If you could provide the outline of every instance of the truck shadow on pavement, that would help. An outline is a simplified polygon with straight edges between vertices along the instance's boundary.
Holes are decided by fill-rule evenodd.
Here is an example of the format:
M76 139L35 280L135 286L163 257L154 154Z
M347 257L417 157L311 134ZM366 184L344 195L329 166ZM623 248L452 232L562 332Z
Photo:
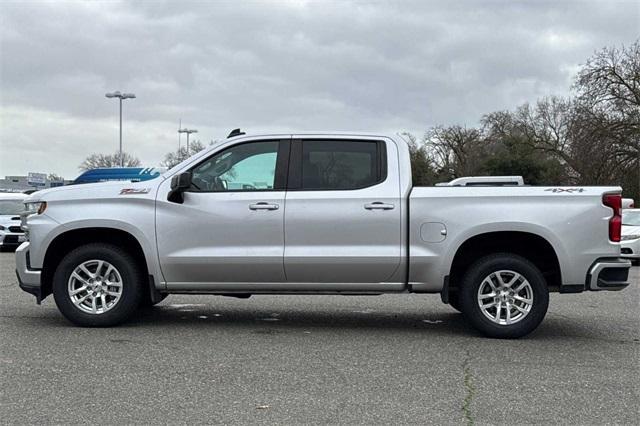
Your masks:
M462 314L449 308L443 308L452 312L445 312L441 309L436 312L401 312L364 310L360 311L346 310L295 310L280 314L271 310L234 307L222 307L204 304L195 306L185 305L164 305L140 310L134 318L122 326L127 328L147 327L205 329L212 327L220 329L249 331L256 334L277 334L301 332L326 332L362 330L368 333L384 334L388 332L435 336L458 336L487 338L465 322ZM638 343L638 339L614 335L605 327L599 329L583 323L579 319L547 317L533 333L519 340L539 340L565 342L569 339L584 339L608 342Z
M232 329L257 329L262 334L328 330L347 330L360 329L379 332L392 329L394 333L403 331L424 333L426 331L437 334L479 335L474 329L467 325L461 314L454 312L433 312L415 313L365 310L316 310L310 311L298 310L279 313L274 310L232 307L221 308L210 305L190 306L165 305L140 310L124 327L173 327L204 328L211 327Z
M383 336L404 334L425 337L460 336L490 340L468 325L461 314L446 307L433 310L399 312L368 309L359 310L349 309L293 309L282 310L241 306L222 306L198 303L200 304L163 304L152 308L140 309L131 320L110 329L114 335L146 330L153 334L162 330L211 332L216 331L227 331L268 335L281 335L289 333L345 332L356 331ZM640 344L638 336L621 331L611 333L618 328L614 320L609 323L600 321L597 326L587 323L583 319L555 315L551 312L534 333L518 340L530 340L563 343L576 339L615 343ZM40 328L75 328L57 312L52 310L43 315L31 315L21 318Z

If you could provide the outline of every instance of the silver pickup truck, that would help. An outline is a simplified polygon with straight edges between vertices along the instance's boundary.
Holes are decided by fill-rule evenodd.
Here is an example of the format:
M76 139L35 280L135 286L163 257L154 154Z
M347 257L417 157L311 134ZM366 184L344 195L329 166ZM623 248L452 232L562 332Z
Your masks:
M28 240L15 252L20 286L40 301L52 292L58 308L67 319L80 326L112 326L129 318L139 306L156 304L169 294L206 294L245 297L255 294L312 294L371 295L386 293L436 293L486 336L510 338L522 336L534 330L546 314L550 292L573 293L626 288L630 261L620 259L621 187L559 187L491 186L491 182L468 182L463 186L413 187L408 147L401 137L372 134L270 134L232 137L196 155L153 180L141 182L111 182L71 186L36 192L25 201L29 210L22 221Z

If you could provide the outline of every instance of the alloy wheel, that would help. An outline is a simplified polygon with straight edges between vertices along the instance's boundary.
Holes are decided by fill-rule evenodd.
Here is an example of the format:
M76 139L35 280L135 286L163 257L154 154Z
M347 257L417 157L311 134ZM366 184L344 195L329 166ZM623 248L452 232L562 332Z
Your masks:
M483 279L478 289L477 300L479 306L484 316L494 323L501 325L509 325L514 324L524 319L530 312L534 302L533 290L527 279L520 273L510 270L500 270L492 273Z
M83 312L95 315L102 314L114 308L121 298L123 289L123 281L120 273L113 265L106 261L102 260L89 260L82 263L76 267L70 276L68 282L68 294L73 304Z

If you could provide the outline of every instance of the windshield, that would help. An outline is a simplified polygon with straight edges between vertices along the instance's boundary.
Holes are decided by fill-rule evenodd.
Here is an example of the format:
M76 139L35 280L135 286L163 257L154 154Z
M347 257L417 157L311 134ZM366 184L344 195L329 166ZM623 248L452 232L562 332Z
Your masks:
M624 212L623 210L622 219L622 224L625 225L636 226L640 226L640 211L630 211Z
M25 210L24 204L19 200L0 200L0 215L18 215Z

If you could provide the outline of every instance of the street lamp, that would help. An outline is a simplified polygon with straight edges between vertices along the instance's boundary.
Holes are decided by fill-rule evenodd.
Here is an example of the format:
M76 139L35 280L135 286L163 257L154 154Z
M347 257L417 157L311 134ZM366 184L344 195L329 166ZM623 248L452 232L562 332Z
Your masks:
M197 133L198 131L195 129L190 129L184 128L178 130L178 133L186 133L187 137L186 143L187 151L187 156L189 156L190 155L189 150L189 135L193 133Z
M119 98L119 123L120 127L119 134L119 147L120 167L123 167L124 163L123 155L122 150L122 101L125 99L131 99L136 98L135 94L131 93L121 93L118 91L113 92L104 94L108 98Z

